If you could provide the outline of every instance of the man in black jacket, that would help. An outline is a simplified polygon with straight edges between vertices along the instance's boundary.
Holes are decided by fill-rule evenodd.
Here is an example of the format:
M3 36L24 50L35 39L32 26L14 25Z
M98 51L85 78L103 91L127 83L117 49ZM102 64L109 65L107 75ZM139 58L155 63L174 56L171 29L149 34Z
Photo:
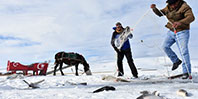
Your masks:
M115 31L113 33L111 41L111 44L116 52L117 52L117 60L118 72L118 76L123 76L124 74L122 61L125 55L127 59L127 61L132 72L132 75L136 78L138 78L138 73L132 58L132 55L130 45L128 38L123 45L120 50L115 46L115 41L120 35L123 31L125 29L121 26L123 25L119 22L116 23ZM129 38L132 38L133 35L131 34L130 36L129 34Z

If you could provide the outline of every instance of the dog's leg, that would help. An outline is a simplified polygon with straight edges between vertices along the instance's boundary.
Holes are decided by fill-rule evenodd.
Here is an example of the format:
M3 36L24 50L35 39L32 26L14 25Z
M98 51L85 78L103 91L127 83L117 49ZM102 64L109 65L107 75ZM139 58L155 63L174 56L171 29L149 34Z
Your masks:
M75 66L76 74L76 76L80 75L78 73L78 67L79 63L78 62Z
M60 71L63 76L64 74L62 70L63 62L61 62L60 65Z
M54 75L53 73L54 77L56 74L56 70L59 64L60 63L56 63L55 67L54 68Z

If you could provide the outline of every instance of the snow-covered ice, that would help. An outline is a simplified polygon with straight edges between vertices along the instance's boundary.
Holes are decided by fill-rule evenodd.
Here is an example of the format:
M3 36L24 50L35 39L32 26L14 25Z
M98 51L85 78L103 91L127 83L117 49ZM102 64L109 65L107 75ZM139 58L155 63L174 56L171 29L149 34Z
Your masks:
M28 99L26 98L33 99L56 99L54 98L61 99L135 99L142 94L139 92L146 90L151 92L158 91L160 95L169 99L182 99L183 97L176 94L179 89L183 89L187 91L190 96L185 99L198 99L198 72L198 67L193 64L197 64L196 60L192 60L193 79L192 81L190 80L186 83L179 82L175 81L170 82L149 83L149 79L146 83L141 83L141 80L133 80L137 82L124 82L106 81L101 79L105 75L115 75L116 66L115 68L115 62L96 64L90 67L94 75L90 76L83 74L79 76L75 76L70 69L64 70L66 75L64 76L59 75L59 71L57 76L50 75L46 76L35 76L27 77L19 76L14 79L9 79L5 76L0 76L0 98L3 99ZM152 58L143 58L135 59L135 63L137 66L140 78L143 77L149 77L157 79L161 79L166 81L165 78L168 74L167 70L169 71L169 75L177 74L181 73L181 65L176 71L172 72L170 66L167 67L163 66L164 62L163 63L164 58L160 57L158 58L154 57ZM38 85L41 88L33 89L27 89L28 85L22 81L25 80L29 82L34 82L45 79L46 80ZM115 87L117 89L114 91L105 91L97 93L91 93L95 90L102 87L107 85ZM124 66L125 76L123 77L127 78L131 77L130 71L127 64L124 60ZM86 82L88 85L73 85L67 82L79 83ZM168 60L166 64L169 64ZM50 66L49 69L53 69ZM183 81L180 78L179 81Z

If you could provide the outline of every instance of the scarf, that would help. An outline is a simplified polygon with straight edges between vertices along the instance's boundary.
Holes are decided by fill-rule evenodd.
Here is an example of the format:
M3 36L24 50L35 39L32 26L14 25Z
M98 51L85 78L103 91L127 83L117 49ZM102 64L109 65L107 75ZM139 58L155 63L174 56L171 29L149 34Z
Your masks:
M124 29L122 27L121 29L118 30L117 28L116 31L118 33L122 33Z

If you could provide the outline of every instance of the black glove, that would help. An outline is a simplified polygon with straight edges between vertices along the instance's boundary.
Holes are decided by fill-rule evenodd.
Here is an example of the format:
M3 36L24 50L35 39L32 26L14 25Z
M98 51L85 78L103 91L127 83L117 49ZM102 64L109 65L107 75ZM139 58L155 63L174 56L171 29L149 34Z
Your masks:
M115 51L118 53L120 53L119 49L115 48Z
M117 53L120 53L120 51L114 44L113 42L112 45L114 49Z

